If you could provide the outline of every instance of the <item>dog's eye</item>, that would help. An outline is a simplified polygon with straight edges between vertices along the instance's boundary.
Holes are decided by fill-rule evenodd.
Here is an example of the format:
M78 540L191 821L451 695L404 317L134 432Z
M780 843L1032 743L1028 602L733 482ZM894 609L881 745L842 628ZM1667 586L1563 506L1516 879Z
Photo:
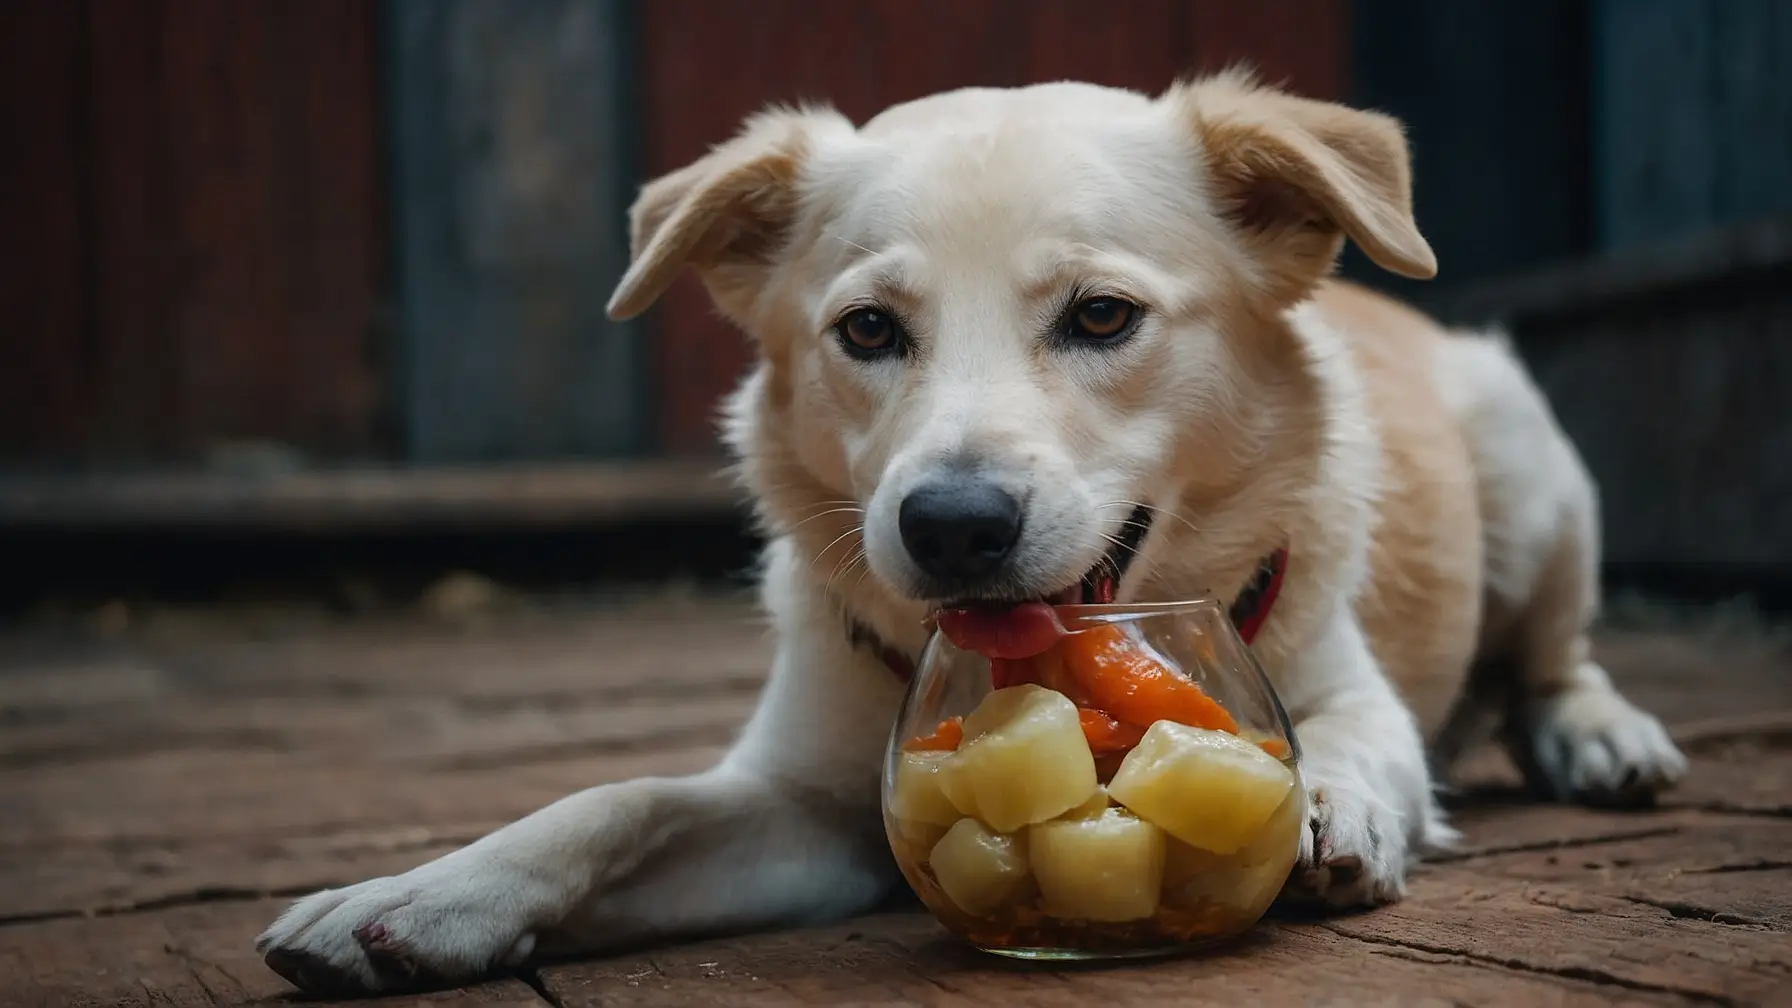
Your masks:
M1117 341L1130 333L1139 314L1139 307L1118 297L1097 297L1080 302L1073 308L1066 321L1065 336L1074 341L1093 343L1108 343Z
M851 355L864 360L900 352L903 342L901 329L893 317L886 312L872 308L860 308L847 313L834 327L842 347Z

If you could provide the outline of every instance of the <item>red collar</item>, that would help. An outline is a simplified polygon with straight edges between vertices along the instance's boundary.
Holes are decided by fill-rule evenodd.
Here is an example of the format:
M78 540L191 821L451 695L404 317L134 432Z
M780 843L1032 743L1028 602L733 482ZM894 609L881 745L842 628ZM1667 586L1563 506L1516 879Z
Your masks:
M1229 608L1229 615L1240 636L1247 645L1252 643L1263 626L1283 584L1289 551L1284 547L1276 550L1262 560L1251 580Z
M1261 561L1254 575L1229 608L1229 616L1240 636L1247 645L1252 643L1260 631L1283 585L1289 551L1284 547L1273 551ZM849 636L855 647L866 647L873 651L899 680L906 682L913 676L914 662L905 653L885 643L860 622L849 617Z

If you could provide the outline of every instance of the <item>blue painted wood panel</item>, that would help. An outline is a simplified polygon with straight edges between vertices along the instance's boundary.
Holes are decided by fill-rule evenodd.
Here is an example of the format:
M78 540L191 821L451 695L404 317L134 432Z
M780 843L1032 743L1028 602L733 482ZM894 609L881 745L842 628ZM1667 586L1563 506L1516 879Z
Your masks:
M633 179L629 132L630 36L622 0L388 0L386 7L401 409L405 454L416 463L448 463L614 456L636 452L642 440L641 357L635 330L606 321L602 306L627 257L624 214Z
M1587 115L1587 8L1584 0L1356 0L1352 4L1352 103L1394 114L1405 123L1413 154L1415 213L1440 262L1435 281L1404 281L1376 268L1352 245L1342 262L1345 274L1420 301L1445 296L1451 289L1586 253L1590 246Z
M1601 247L1610 248L1670 238L1712 227L1792 210L1792 4L1784 0L1594 0L1592 67L1596 228Z

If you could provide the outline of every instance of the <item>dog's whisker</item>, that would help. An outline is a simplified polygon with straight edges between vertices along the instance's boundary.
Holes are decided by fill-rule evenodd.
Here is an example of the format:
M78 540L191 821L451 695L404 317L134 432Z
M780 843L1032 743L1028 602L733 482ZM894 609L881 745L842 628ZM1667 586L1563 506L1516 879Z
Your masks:
M843 507L863 509L859 502L847 499L834 499L814 502L806 506L808 509L834 507Z
M799 514L805 514L805 520L817 513L822 514L832 513L836 511L857 511L862 513L865 509L858 502L849 500L830 500L817 502L799 510Z
M1144 510L1154 515L1170 518L1180 523L1196 535L1201 535L1203 530L1181 514L1171 509L1153 505L1140 501L1122 499L1108 502L1097 509L1120 506ZM1122 526L1136 525L1136 522L1128 520Z
M850 596L856 595L865 578L871 573L871 568L868 562L860 564L861 569L859 574L852 587L847 594Z
M844 568L849 565L852 559L852 555L848 555L832 567L828 576L824 583L824 594L830 593L832 584L839 576Z
M1115 507L1125 507L1132 510L1143 510L1153 515L1160 515L1172 518L1180 522L1196 534L1200 534L1200 529L1187 519L1174 511L1130 499L1117 499L1097 506L1097 511ZM1121 524L1120 528L1148 528L1144 524L1132 518L1130 514Z
M1106 567L1117 583L1123 579L1124 572L1118 558L1111 553L1104 553L1098 564ZM1130 556L1138 557L1138 547L1128 543L1119 537L1104 531L1103 536L1116 550L1125 550Z
M855 534L861 534L863 530L863 525L855 525L831 541L811 558L811 568L823 558L825 554L844 541Z
M871 255L877 255L874 251L858 243L852 241L840 235L829 235L829 237Z
M866 560L867 554L865 549L861 547L842 565L836 567L824 586L824 591L831 594L835 582L844 572L849 571L856 565Z
M817 513L803 519L789 526L788 532L793 532L812 521L835 514L848 513L864 514L864 509L855 507L839 507Z

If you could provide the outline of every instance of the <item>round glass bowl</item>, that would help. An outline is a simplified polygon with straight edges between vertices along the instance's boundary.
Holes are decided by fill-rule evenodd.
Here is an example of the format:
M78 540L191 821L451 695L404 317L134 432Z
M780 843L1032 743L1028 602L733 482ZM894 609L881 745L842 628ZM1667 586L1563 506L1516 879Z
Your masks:
M992 953L1027 959L1099 959L1161 955L1250 930L1275 899L1295 860L1305 808L1297 742L1270 683L1217 601L1160 604L1058 606L1050 646L1029 658L989 658L954 644L971 636L936 631L923 653L891 738L882 786L887 837L902 871L923 902L951 932ZM1013 654L1012 642L990 649Z

